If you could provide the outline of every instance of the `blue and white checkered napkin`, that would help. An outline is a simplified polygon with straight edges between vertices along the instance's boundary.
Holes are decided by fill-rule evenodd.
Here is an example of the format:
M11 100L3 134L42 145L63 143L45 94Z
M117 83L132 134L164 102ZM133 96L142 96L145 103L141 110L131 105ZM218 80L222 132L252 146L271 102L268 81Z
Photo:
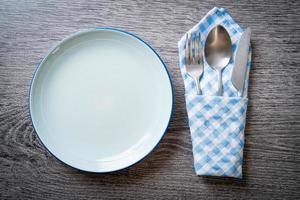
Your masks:
M186 106L189 119L189 123L192 140L194 163L195 170L197 175L214 176L224 176L242 178L242 166L243 156L244 138L245 120L248 100L247 95L248 82L251 59L251 51L249 51L247 76L246 77L243 97L239 97L236 90L231 82L231 72L234 65L234 57L222 72L223 90L223 96L216 96L217 92L217 74L204 60L204 72L200 80L202 95L195 95L195 84L193 80L186 72L184 63L185 50L185 37L184 35L178 43L179 55L179 64L184 82L185 88ZM233 55L235 55L237 44L244 30L232 19L225 9L221 8L213 8L204 18L188 32L196 35L201 31L201 42L203 47L206 38L211 29L215 26L219 24L225 27L229 33L232 43Z

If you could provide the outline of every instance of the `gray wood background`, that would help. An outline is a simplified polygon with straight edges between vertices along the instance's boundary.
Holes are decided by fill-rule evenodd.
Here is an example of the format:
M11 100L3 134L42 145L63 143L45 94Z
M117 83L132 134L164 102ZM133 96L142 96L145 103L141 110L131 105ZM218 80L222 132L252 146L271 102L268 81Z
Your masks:
M144 198L151 199L300 199L300 57L299 53L300 43L300 1L296 0L286 1L282 0L266 1L194 1L188 0L184 2L174 1L78 1L74 2L68 1L1 0L0 5L0 199L140 199ZM77 171L60 163L47 152L39 142L33 129L28 112L28 94L29 84L36 64L51 47L68 35L84 28L104 26L125 29L140 36L157 50L168 66L175 86L175 108L173 117L167 133L158 147L143 161L128 169L108 174L93 174ZM247 115L245 155L243 168L244 172L244 180L211 177L207 178L196 176L193 171L191 145L185 108L183 83L178 67L177 42L182 35L197 22L214 6L227 8L231 14L242 27L250 26L253 31L252 43L254 51L249 92L250 102Z

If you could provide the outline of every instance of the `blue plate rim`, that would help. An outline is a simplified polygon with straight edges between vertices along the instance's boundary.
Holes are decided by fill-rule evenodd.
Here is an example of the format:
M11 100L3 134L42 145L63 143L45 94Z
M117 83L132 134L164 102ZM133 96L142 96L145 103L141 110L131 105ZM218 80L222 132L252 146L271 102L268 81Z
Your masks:
M57 160L64 165L77 170L80 171L90 173L101 174L105 174L119 171L127 169L139 163L148 157L158 146L162 139L165 135L170 124L172 117L174 109L174 90L173 83L171 78L170 73L165 63L157 52L146 42L138 36L128 31L116 28L108 27L98 27L94 28L86 29L82 31L78 31L66 37L59 42L39 61L37 63L31 79L30 82L28 101L28 106L30 119L36 136L38 140L47 151L48 152ZM170 113L168 122L166 127L161 137L158 141L156 145L151 149L151 151L141 158L135 162L125 167L122 167L118 169L105 171L102 172L98 171L91 171L79 168L71 165L67 163L60 159L51 152L42 141L39 136L37 131L36 130L32 117L31 103L32 87L35 77L44 60L60 45L65 41L83 32L87 32L95 30L108 30L118 32L129 35L148 47L151 51L153 51L163 65L167 73L169 81L171 88L171 111Z

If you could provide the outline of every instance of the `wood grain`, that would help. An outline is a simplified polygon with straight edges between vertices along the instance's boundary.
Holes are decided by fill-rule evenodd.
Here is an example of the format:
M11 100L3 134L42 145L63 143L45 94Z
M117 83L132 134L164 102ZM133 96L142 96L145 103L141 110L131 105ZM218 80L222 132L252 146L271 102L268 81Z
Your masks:
M3 0L0 3L0 199L152 199L300 199L300 58L299 54L300 44L300 2L296 0L255 1L194 1L188 0L184 2L174 1L88 1L80 0L75 2L67 1L29 1ZM104 26L125 29L138 35L154 47L166 62L174 83L175 95L174 115L167 133L158 147L146 159L130 168L109 174L94 174L80 172L64 165L56 160L42 147L33 130L28 111L28 94L29 84L36 64L50 48L66 36L84 28ZM198 177L193 172L191 145L185 108L183 83L178 67L177 42L182 35L205 15L214 6L225 7L242 27L252 27L253 65L250 77L249 97L250 101L247 117L245 155L244 164L244 179L240 181L228 178Z

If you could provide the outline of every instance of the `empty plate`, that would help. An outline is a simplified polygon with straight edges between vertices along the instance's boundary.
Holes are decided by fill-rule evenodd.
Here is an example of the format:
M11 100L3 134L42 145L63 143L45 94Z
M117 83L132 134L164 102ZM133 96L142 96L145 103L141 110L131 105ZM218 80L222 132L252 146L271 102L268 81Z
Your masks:
M151 152L161 139L169 123L173 105L173 98L171 81L164 63L153 49L139 38L127 32L114 29L103 28L84 31L75 34L65 39L50 52L41 62L33 78L30 91L30 113L34 127L40 140L49 151L60 160L73 167L81 170L93 172L110 172L127 167L137 162Z

